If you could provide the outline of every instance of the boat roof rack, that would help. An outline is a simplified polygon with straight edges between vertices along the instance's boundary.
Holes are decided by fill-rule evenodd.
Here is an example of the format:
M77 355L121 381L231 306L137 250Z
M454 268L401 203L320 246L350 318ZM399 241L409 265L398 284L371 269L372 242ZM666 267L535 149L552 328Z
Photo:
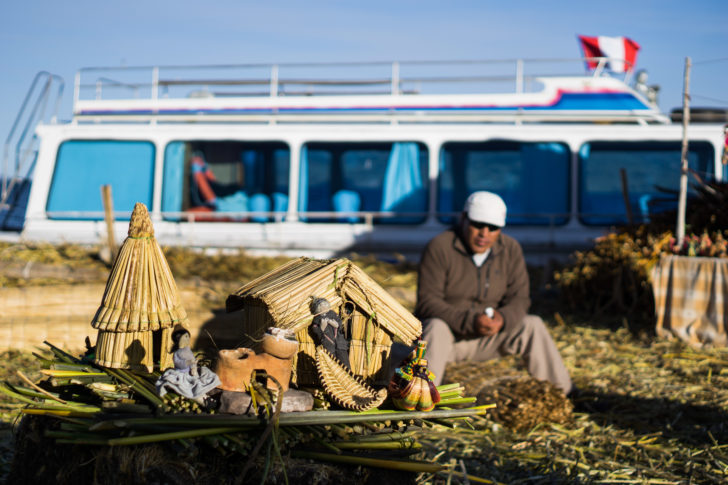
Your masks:
M609 58L540 59L363 62L321 63L243 64L185 66L88 67L77 71L74 87L74 120L79 121L169 121L173 122L234 120L261 121L303 121L308 117L337 120L365 118L374 121L445 121L450 116L456 121L518 120L523 122L560 121L582 122L588 120L636 122L665 122L665 118L655 107L628 86L632 71L617 76L606 69ZM597 106L592 99L587 107L565 103L554 113L549 104L563 90L552 82L579 79L580 85L572 84L570 89L592 97L609 92L621 92L622 103ZM599 66L594 70L586 68L586 61L595 61ZM639 102L624 103L626 93Z

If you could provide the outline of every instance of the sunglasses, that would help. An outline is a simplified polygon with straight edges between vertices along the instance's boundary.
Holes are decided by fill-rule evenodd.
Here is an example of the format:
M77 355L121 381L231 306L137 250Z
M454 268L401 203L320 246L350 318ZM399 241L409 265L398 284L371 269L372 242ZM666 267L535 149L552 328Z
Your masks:
M484 228L488 228L489 232L493 232L501 229L500 227L492 224L481 222L475 221L468 219L469 221L469 225L475 229L480 230Z

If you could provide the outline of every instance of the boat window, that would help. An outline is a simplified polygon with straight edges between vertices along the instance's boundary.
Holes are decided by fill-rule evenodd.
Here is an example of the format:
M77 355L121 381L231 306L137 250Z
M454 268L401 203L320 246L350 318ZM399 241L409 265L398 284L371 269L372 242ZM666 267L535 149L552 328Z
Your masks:
M650 214L676 208L681 166L681 141L660 142L594 141L581 146L579 153L579 206L580 220L587 225L606 225L627 223L627 219L622 182L621 169L625 169L627 194L634 222L648 222ZM709 142L691 141L689 145L688 159L689 167L706 180L713 180L714 148Z
M187 140L170 142L165 149L162 201L162 210L166 219L178 219L181 215L172 213L186 212L192 213L196 221L241 221L264 222L271 220L272 213L286 213L288 206L290 152L288 146L281 142L252 142Z
M445 223L453 223L461 210L468 195L476 191L487 190L501 195L507 206L507 225L534 225L565 224L568 220L570 197L570 152L567 145L553 142L531 143L495 140L486 142L451 142L444 144L440 156L440 173L437 204L438 219Z
M145 141L91 140L71 140L61 144L58 152L47 203L48 217L54 219L97 220L104 218L100 187L107 184L111 186L114 211L130 214L136 202L141 202L151 209L153 189L155 148L152 142Z
M358 222L362 220L355 212L372 212L374 224L410 224L425 221L427 208L427 149L424 144L415 142L377 143L329 143L313 142L304 145L301 155L299 210L308 213L303 219L318 222ZM329 214L318 217L314 212L335 212L348 213L339 218L331 218Z

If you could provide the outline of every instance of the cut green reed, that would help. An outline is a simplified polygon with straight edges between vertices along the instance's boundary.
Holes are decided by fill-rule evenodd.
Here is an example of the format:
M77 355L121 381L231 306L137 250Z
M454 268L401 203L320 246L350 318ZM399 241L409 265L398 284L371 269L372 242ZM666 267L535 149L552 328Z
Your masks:
M190 447L194 440L220 450L225 450L254 458L251 443L259 443L278 457L300 449L319 450L329 455L371 459L365 455L371 452L417 453L422 449L419 438L429 427L482 417L492 405L464 407L473 403L475 399L462 397L463 387L458 385L443 386L446 398L442 403L458 409L439 407L429 412L376 409L363 412L324 409L298 413L277 414L270 411L280 403L266 392L254 392L256 401L269 411L254 415L221 415L203 411L199 404L171 393L163 398L158 396L151 380L155 375L145 375L122 369L99 368L82 362L57 347L50 346L53 358L39 358L42 367L41 374L53 387L47 394L36 389L0 383L0 392L25 405L23 413L30 416L45 416L61 420L57 428L45 430L45 436L59 444L118 447L170 442ZM407 461L390 463L386 466L407 466ZM430 465L426 470L440 469L440 465ZM412 469L422 470L422 464ZM62 394L65 402L57 400Z

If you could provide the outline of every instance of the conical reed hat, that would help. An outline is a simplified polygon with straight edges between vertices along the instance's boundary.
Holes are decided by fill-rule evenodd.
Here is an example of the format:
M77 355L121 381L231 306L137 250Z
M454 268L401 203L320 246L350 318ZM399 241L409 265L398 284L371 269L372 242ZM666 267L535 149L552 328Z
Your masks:
M164 255L154 236L154 231L146 205L136 202L130 221L128 235L119 251L107 283L101 304L92 321L92 327L107 332L133 332L152 331L186 324L187 315L181 304L178 290L172 274Z

